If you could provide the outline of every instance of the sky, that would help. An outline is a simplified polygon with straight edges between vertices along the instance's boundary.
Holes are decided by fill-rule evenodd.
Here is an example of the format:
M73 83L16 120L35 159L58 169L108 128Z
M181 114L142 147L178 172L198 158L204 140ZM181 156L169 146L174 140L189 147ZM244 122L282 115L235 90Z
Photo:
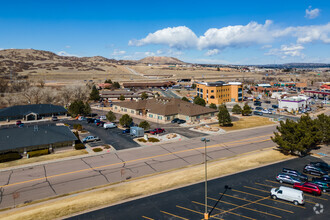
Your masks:
M295 62L305 62L330 63L330 0L278 0L274 1L256 0L234 0L230 1L218 0L199 0L131 1L123 0L119 1L51 0L18 1L14 0L8 1L0 0L0 49L26 49L30 48L50 51L63 56L103 56L107 58L135 60L150 56L169 56L193 63L230 64L277 64Z

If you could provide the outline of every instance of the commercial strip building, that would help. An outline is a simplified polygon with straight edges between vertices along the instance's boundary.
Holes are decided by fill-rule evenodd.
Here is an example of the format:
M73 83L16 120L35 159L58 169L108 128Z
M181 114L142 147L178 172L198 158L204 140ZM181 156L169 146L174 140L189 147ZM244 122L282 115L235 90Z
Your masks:
M217 110L187 102L180 99L170 98L154 98L156 99L140 100L134 101L113 103L112 110L117 113L124 114L128 114L132 116L138 116L146 120L150 120L156 122L168 123L175 118L179 118L188 121L195 121L201 119L208 118L214 116L218 112Z
M285 89L279 87L275 87L270 84L258 84L254 86L251 86L250 89L255 92L268 94L270 93L277 92L281 92Z
M214 82L200 82L196 83L196 87L197 95L205 100L207 104L211 104L212 103L218 105L219 105L226 102L239 102L243 101L243 87L242 83L238 82L230 82L226 83L223 81L218 81Z
M276 87L282 87L297 88L306 88L307 86L307 82L271 82L271 84L270 82L271 86Z
M51 151L55 150L59 148L68 147L73 147L77 138L71 131L67 126L58 126L52 125L50 126L34 126L19 128L4 128L0 129L0 153L3 153L13 151L26 154L29 151L41 149L47 149L47 148Z
M63 115L67 114L67 110L62 106L55 105L49 104L33 104L31 105L20 105L8 107L9 108L0 109L0 121L11 120L18 120L16 119L25 120L36 120L40 119L44 117L49 117L54 116Z
M176 82L168 81L166 82L137 82L127 83L123 83L123 87L126 88L137 88L141 89L146 88L159 88L163 87L164 88L171 87L176 84L174 83Z
M139 92L129 91L113 91L104 90L100 91L100 96L101 98L105 98L109 100L119 99L122 94L125 98L126 99L137 99L141 98L142 93L146 93L150 99L151 98L154 97L154 94L151 92L147 90L137 91Z
M297 96L289 97L279 100L279 108L282 109L286 109L288 112L297 111L304 109L309 106L310 106L312 99L309 97L302 95Z

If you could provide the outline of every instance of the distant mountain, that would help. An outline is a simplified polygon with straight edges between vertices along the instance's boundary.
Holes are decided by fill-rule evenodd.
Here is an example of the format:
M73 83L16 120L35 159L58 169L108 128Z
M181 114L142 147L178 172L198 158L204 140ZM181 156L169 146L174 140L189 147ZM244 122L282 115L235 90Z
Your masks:
M330 67L330 64L328 63L287 63L285 64L274 64L260 65L256 65L260 67L275 68L325 68Z
M176 58L171 57L167 57L159 56L161 57L155 56L151 56L142 59L138 61L139 63L148 64L158 64L163 65L186 64L186 63Z

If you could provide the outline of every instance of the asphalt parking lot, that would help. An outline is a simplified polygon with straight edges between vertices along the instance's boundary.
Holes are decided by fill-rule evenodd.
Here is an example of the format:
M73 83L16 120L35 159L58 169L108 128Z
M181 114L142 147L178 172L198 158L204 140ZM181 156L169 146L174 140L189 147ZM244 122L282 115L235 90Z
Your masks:
M296 169L302 171L304 165L312 161L321 160L316 158L308 156L309 157L295 159L248 171L208 181L208 210L210 210L224 191L224 186L227 185L231 187L222 198L212 213L210 219L314 219L330 219L330 193L324 193L318 197L305 193L305 198L306 202L304 206L298 205L282 200L274 200L270 198L270 188L282 185L276 181L275 177L284 167ZM71 219L139 219L147 219L151 220L166 219L203 219L204 207L204 183L200 183L132 201L72 217Z

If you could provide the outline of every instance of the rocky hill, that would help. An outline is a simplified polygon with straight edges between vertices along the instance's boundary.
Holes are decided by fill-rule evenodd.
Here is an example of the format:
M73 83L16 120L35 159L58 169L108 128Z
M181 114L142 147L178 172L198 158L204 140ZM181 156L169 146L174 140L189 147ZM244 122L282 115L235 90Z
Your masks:
M151 56L142 59L138 61L140 63L147 64L151 64L168 65L181 64L185 64L184 62L176 58L170 57L163 57Z

